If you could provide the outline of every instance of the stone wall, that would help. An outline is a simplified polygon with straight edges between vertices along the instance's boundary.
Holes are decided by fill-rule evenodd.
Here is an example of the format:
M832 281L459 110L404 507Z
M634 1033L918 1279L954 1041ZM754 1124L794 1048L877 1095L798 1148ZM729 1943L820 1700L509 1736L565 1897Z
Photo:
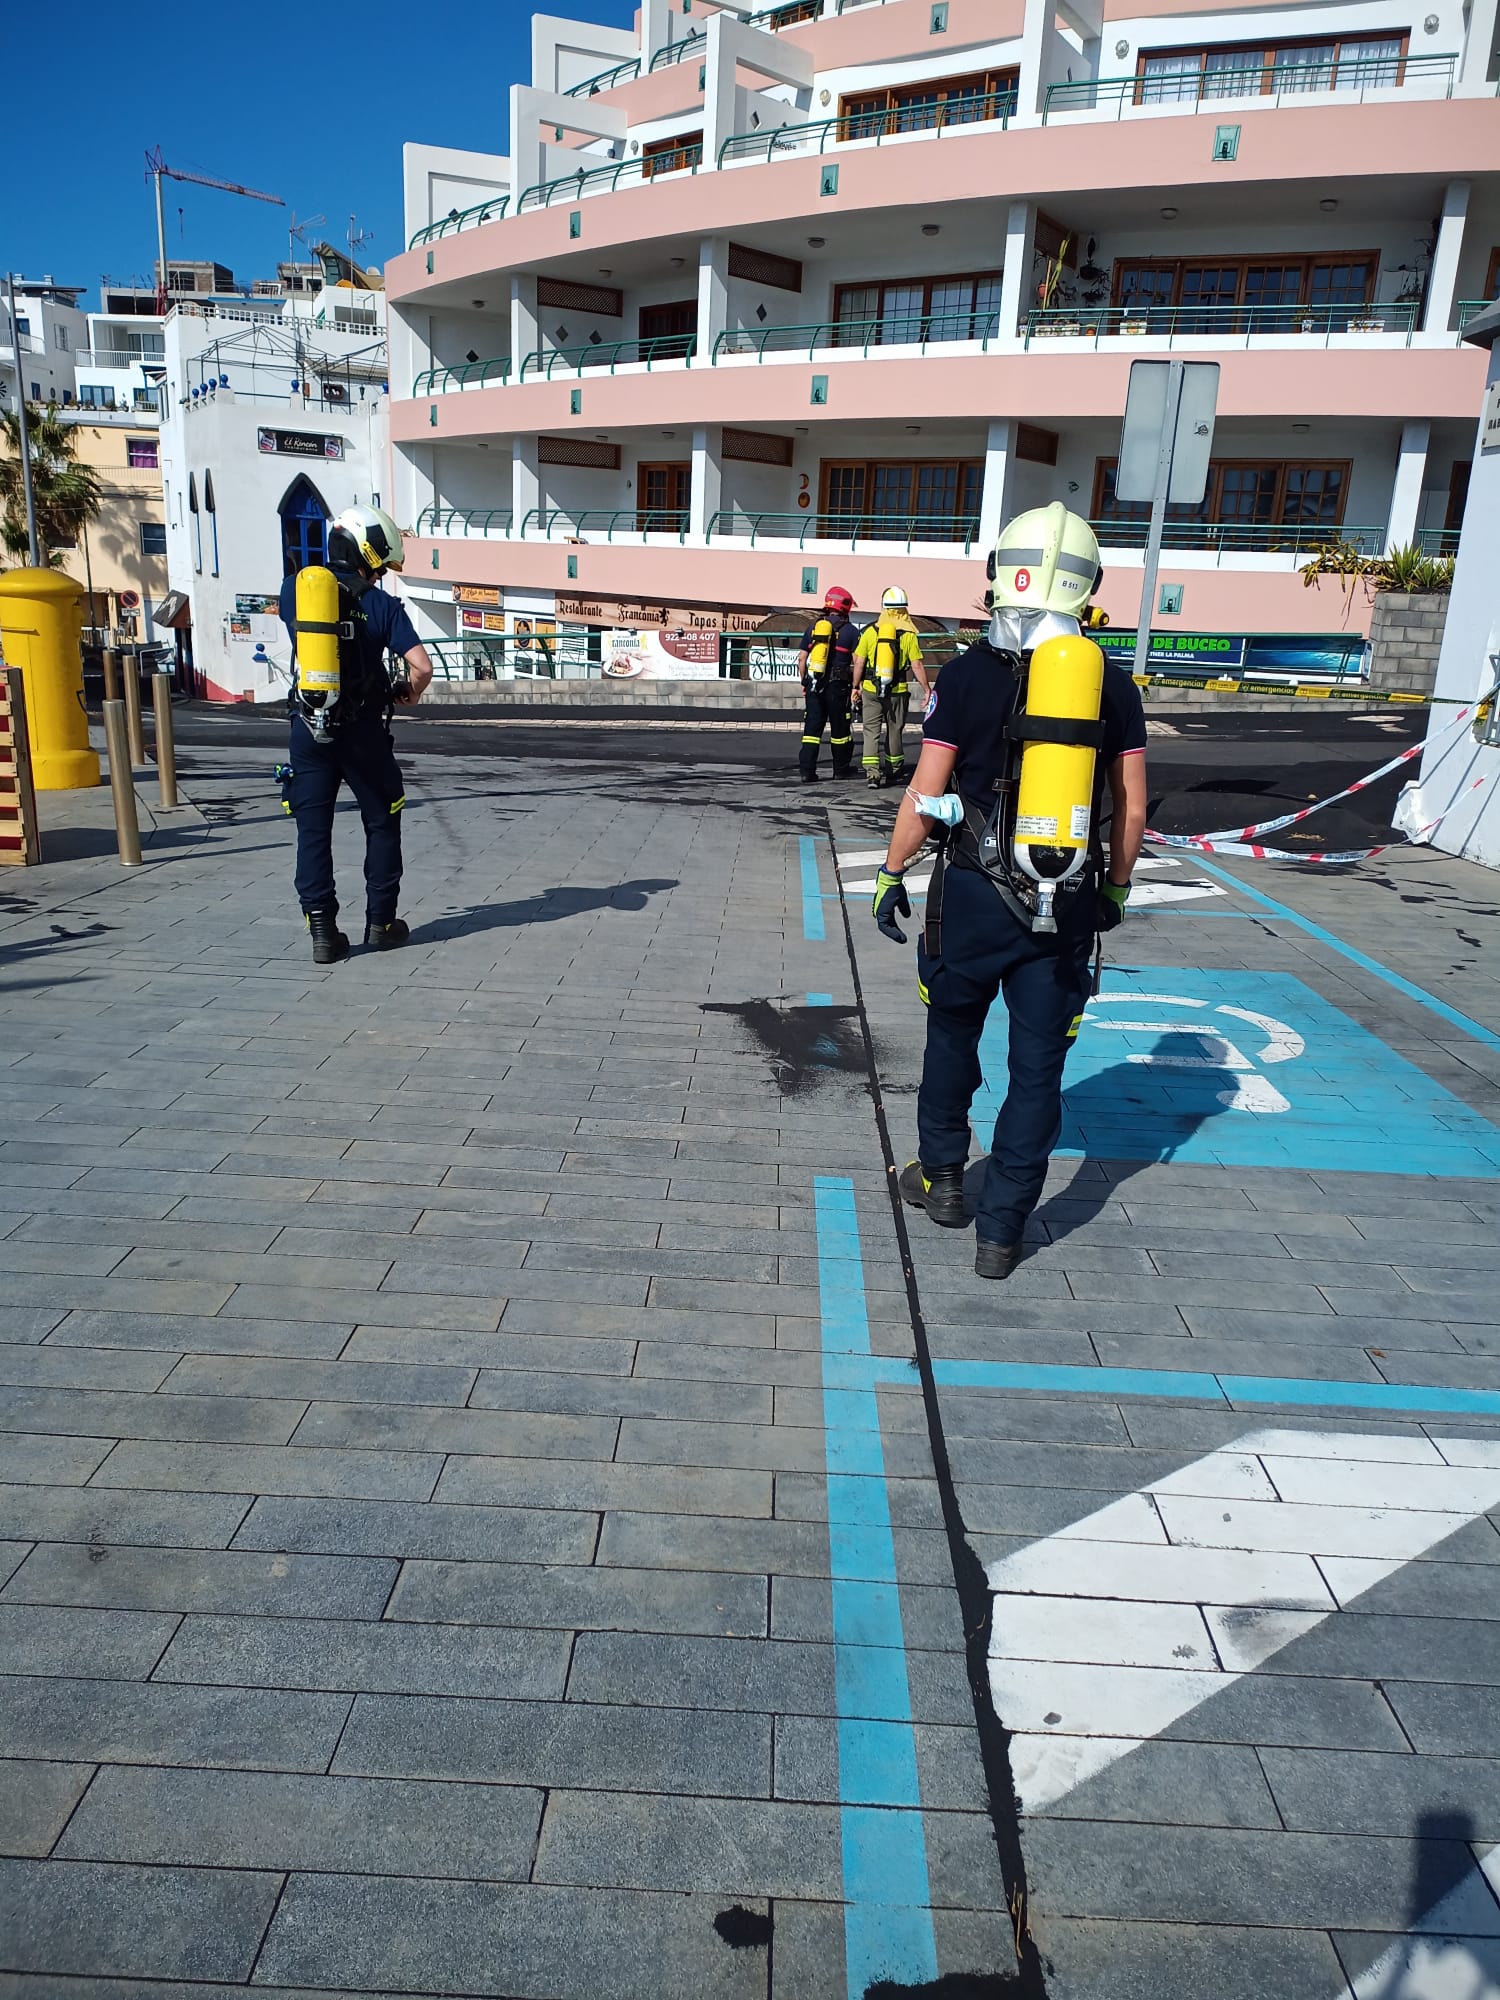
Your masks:
M1449 601L1448 592L1407 593L1393 591L1376 593L1373 601L1370 632L1372 649L1370 680L1371 689L1412 692L1429 696L1433 691Z

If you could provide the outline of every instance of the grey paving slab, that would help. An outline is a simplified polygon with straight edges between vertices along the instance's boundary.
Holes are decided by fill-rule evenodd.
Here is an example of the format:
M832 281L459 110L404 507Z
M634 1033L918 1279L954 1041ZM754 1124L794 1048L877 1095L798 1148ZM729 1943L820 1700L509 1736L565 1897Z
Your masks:
M409 1986L419 1991L505 1996L573 1990L618 2000L764 2000L767 1971L764 1950L732 1950L713 1930L718 1900L531 1886L420 1882L399 1879L298 1875L291 1878L257 1966L255 1984ZM633 1948L622 1953L619 1940L628 1934Z
M306 1404L262 1399L175 1397L126 1391L20 1387L0 1389L0 1421L7 1429L91 1437L279 1445L287 1442Z
M115 1389L148 1392L155 1390L177 1364L181 1350L172 1345L162 1352L164 1341L170 1344L170 1335L158 1321L158 1348L136 1352L120 1352L67 1346L0 1344L0 1382L21 1387L43 1387Z
M117 1979L130 1975L165 1978L246 1980L280 1892L282 1878L273 1874L202 1868L150 1869L75 1862L0 1860L0 1932L8 1938L7 1956L15 1968Z
M668 1568L576 1567L525 1568L512 1564L411 1562L406 1563L386 1614L389 1619L468 1624L666 1632L745 1637L765 1636L768 1593L763 1578L699 1573Z
M41 1341L65 1317L64 1308L26 1308L0 1304L0 1340L7 1343L30 1344Z
M1469 1838L1485 1842L1495 1839L1494 1827L1500 1815L1500 1761L1480 1757L1264 1750L1260 1755L1266 1778L1285 1825L1298 1830L1342 1834L1390 1834L1443 1823L1467 1825Z
M334 1359L343 1351L354 1331L353 1323L285 1322L219 1318L191 1319L181 1316L169 1322L172 1338L190 1356L217 1354L287 1356L314 1359ZM149 1314L110 1312L70 1312L48 1339L48 1347L153 1348L163 1339L163 1321Z
M505 1299L426 1298L412 1293L336 1290L321 1291L242 1284L236 1287L222 1309L224 1318L389 1326L416 1329L495 1331Z
M433 1498L460 1504L483 1503L519 1506L600 1509L625 1508L642 1512L690 1513L769 1518L772 1511L772 1478L768 1472L707 1468L662 1468L615 1464L453 1456L447 1460Z
M426 1558L439 1561L584 1564L590 1561L599 1536L599 1517L595 1512L554 1508L524 1509L477 1505L265 1496L254 1501L234 1538L236 1548Z
M475 1369L434 1366L412 1357L407 1363L388 1365L277 1357L265 1358L237 1356L207 1357L189 1354L180 1361L164 1386L166 1393L295 1398L324 1403L464 1404L476 1379Z
M0 1677L0 1757L302 1771L325 1771L349 1712L348 1695L197 1687L78 1678Z
M356 1331L341 1355L343 1360L405 1362L418 1359L436 1365L505 1371L536 1379L536 1392L561 1397L569 1395L566 1385L555 1383L558 1374L628 1377L639 1345L634 1339L510 1333L503 1328L493 1334L368 1327ZM486 1400L500 1393L498 1388L484 1384ZM479 1384L469 1400L478 1407Z
M771 1777L771 1717L629 1704L458 1699L360 1694L339 1743L334 1770L367 1775L444 1778L579 1789L734 1797L769 1797Z
M6 1480L19 1483L83 1485L113 1447L113 1439L9 1433L0 1449L0 1459Z
M689 1341L696 1343L771 1347L775 1343L777 1322L774 1307L778 1294L761 1291L756 1311L726 1313L718 1310L664 1309L655 1302L649 1308L597 1307L582 1303L512 1298L501 1321L504 1331L520 1334L563 1334L586 1336L650 1338L664 1342Z
M0 1854L36 1858L49 1854L94 1774L93 1765L56 1762L20 1761L0 1764Z
M769 1423L773 1414L771 1389L739 1385L729 1398L717 1382L608 1377L572 1370L557 1373L508 1370L482 1373L469 1400L470 1408L494 1408L709 1422L722 1416L744 1424Z
M90 1543L39 1544L3 1591L4 1602L192 1612L231 1612L289 1617L380 1618L399 1567L394 1560L370 1557L267 1554L254 1552L145 1549Z
M1066 1919L1047 1916L1032 1920L1037 1942L1048 1972L1048 1992L1058 2000L1182 2000L1185 1994L1213 1994L1216 2000L1268 2000L1268 1996L1307 1996L1307 2000L1345 2000L1348 1988L1328 1935L1323 1930Z
M110 1493L97 1488L69 1488L0 1484L0 1535L30 1539L182 1547L226 1547L251 1505L248 1494Z
M774 1897L837 1897L843 1889L838 1807L773 1801L733 1801L630 1795L602 1799L598 1794L554 1791L548 1797L534 1879L543 1882L707 1894L737 1899L765 1892Z
M72 1673L84 1661L99 1678L134 1679L148 1677L176 1629L176 1618L135 1610L85 1608L8 1600L0 1605L0 1655L9 1673L56 1676Z
M1500 1759L1500 1694L1495 1689L1436 1680L1424 1684L1394 1681L1382 1689L1412 1746L1421 1754Z
M58 1858L175 1865L209 1861L217 1868L326 1870L332 1861L340 1872L515 1881L530 1877L542 1807L542 1793L525 1787L137 1767L103 1769L57 1850Z
M397 1451L274 1448L251 1445L166 1444L123 1442L95 1476L96 1485L202 1492L284 1492L313 1496L360 1498L423 1499L430 1495L443 1463L439 1455Z
M570 1634L480 1626L383 1623L366 1619L186 1616L156 1668L154 1678L159 1683L360 1692L502 1695L524 1700L560 1698L567 1677Z

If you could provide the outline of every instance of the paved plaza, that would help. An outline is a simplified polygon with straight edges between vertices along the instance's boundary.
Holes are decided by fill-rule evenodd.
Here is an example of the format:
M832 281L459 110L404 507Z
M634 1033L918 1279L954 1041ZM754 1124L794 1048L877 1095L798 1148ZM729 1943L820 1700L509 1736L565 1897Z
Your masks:
M0 1381L0 1995L5 2000L210 2000L233 1989L564 2000L1039 2000L1493 2000L1500 1986L1500 1140L1500 900L1490 874L1422 851L1334 875L1157 855L1109 958L1069 1073L1068 1118L1027 1259L1003 1287L974 1278L971 1239L893 1208L892 1169L911 1157L923 1024L910 961L867 916L891 803L741 765L503 755L503 728L440 755L407 723L409 950L314 969L289 891L291 839L263 749L225 741L183 757L187 808L149 828L146 866L126 875L109 852L99 797L45 800L53 860L0 878ZM1002 1020L987 1039L980 1144L1004 1081ZM358 816L340 816L346 915L358 919Z

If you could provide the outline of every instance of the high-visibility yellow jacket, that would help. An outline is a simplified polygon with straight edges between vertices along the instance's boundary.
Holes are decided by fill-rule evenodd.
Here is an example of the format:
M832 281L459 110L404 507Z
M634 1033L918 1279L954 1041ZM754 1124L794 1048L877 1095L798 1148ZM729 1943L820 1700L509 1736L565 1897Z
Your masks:
M904 694L908 692L908 675L911 668L924 665L916 632L909 627L900 628L895 642L880 639L878 625L872 624L862 632L854 654L862 691L874 694L889 693Z

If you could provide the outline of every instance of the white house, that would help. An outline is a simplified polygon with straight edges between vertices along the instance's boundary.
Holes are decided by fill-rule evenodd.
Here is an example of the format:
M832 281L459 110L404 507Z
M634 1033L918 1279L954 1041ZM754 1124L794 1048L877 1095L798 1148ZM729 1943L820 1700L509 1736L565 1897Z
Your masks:
M77 304L85 288L57 285L50 275L39 281L15 278L16 324L12 328L8 290L0 292L0 410L14 412L18 406L17 376L19 372L21 397L33 403L62 405L73 400L77 353L88 346L88 320Z

